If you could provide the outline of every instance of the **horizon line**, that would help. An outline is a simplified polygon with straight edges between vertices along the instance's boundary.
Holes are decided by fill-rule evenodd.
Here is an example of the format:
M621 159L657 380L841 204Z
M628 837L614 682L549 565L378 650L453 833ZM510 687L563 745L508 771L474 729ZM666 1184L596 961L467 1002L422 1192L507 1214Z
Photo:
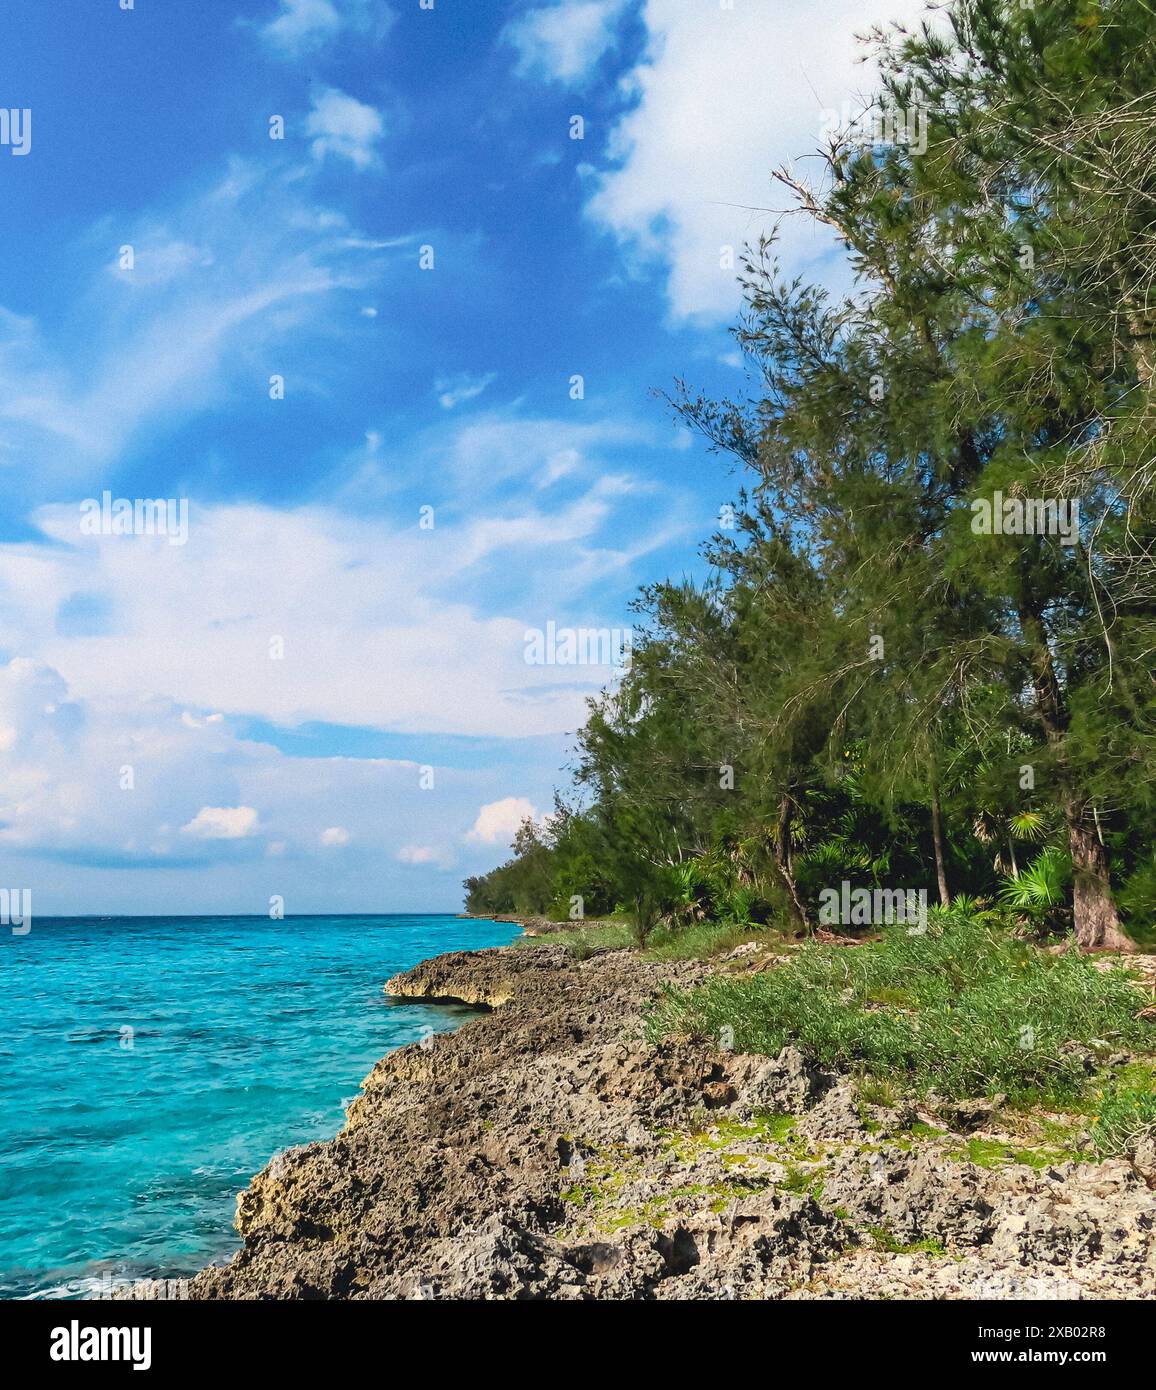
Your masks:
M186 912L178 913L140 912L39 913L34 914L34 921L60 920L109 919L126 918L131 919L161 917L169 919L223 918L245 918L257 920L282 921L303 918L397 916L411 916L418 917L443 916L471 918L475 920L503 920L486 916L446 910L434 911L424 911L363 910L340 912L287 913L281 918L270 918L267 913L237 912Z

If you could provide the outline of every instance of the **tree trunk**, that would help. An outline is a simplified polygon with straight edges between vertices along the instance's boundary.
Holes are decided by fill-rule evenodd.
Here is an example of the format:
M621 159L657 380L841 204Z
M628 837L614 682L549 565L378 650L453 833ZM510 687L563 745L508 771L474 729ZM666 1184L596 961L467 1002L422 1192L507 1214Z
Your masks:
M1094 830L1084 823L1081 806L1071 800L1065 807L1074 875L1074 913L1077 944L1084 950L1112 950L1129 951L1136 948L1123 932L1111 892L1106 850Z
M1033 649L1033 681L1038 712L1048 741L1057 751L1056 771L1063 794L1063 808L1068 831L1074 878L1073 910L1076 941L1082 949L1134 950L1134 944L1123 934L1111 890L1107 851L1095 832L1084 823L1085 804L1074 785L1074 779L1063 754L1069 718L1040 616L1025 603L1020 607L1020 624Z
M780 799L778 820L775 843L775 859L778 870L790 895L793 906L804 929L809 930L809 923L805 907L799 896L792 869L792 834L791 830L794 806L793 800L789 793L784 793Z
M932 833L940 904L945 908L950 906L951 898L947 880L943 839L941 809L938 790L932 792L931 805Z

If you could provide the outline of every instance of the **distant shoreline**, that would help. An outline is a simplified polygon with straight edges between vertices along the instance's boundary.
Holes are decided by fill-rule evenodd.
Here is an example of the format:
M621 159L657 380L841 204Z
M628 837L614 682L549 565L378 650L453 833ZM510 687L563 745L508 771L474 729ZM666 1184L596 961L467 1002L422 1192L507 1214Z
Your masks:
M598 919L587 919L579 921L557 921L539 915L493 914L463 912L456 915L464 919L493 921L521 926L525 935L532 937L544 936L599 925Z

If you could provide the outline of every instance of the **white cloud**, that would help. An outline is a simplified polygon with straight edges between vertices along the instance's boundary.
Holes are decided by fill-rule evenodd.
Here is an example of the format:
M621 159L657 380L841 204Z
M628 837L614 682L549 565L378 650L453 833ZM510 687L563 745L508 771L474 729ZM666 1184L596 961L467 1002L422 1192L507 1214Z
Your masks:
M236 777L247 761L218 724L180 719L183 712L169 702L138 695L120 705L96 706L75 698L58 672L41 662L19 657L0 667L0 724L15 734L0 751L0 846L6 856L26 850L46 850L60 854L98 851L135 862L202 855L223 832L245 825L235 812L245 808ZM190 828L183 841L171 831L184 821ZM200 815L189 820L192 807L203 807Z
M460 483L472 490L516 477L543 488L563 476L588 468L601 473L605 471L597 462L598 454L654 441L658 436L630 421L600 419L580 424L562 417L522 418L496 413L471 418L451 439L447 461Z
M220 713L209 714L203 718L199 718L186 710L181 715L181 721L186 727L195 729L222 722L223 717Z
M564 0L557 5L531 9L511 23L504 32L504 37L517 48L519 56L517 68L520 75L537 76L571 85L580 83L591 74L594 66L615 41L615 23L623 8L624 0Z
M14 880L52 891L61 864L182 870L210 864L230 871L262 861L274 863L277 878L258 894L280 891L285 883L310 894L319 911L338 886L317 871L345 843L358 847L366 876L381 872L394 858L387 846L406 845L400 862L441 871L453 865L453 852L435 847L464 837L475 820L479 801L502 786L500 768L471 774L439 765L436 791L423 788L419 765L403 759L289 756L267 743L239 737L230 720L212 721L160 697L78 699L57 671L39 662L20 657L0 666L0 857L9 868L21 857L51 859L52 873ZM264 911L266 898L258 896L253 910Z
M832 0L820 13L796 0L771 0L724 9L715 3L688 4L685 0L646 0L643 18L649 35L645 55L626 81L637 101L613 130L610 146L611 168L599 175L587 209L594 219L617 235L639 261L663 263L672 317L717 320L731 317L740 303L735 272L721 265L722 247L733 247L737 264L743 246L771 228L775 216L760 209L789 207L788 195L771 182L774 167L814 152L821 144L821 111L839 106L873 85L870 70L858 65L854 36L875 20L910 19L923 11L921 0ZM834 241L799 218L786 219L781 252L792 268L816 273Z
M576 602L586 609L574 621L599 618L581 599L588 587L613 575L620 586L633 561L672 534L661 507L622 476L601 477L551 512L496 496L488 512L473 494L467 515L439 513L435 530L421 531L414 515L396 523L309 505L290 510L254 505L190 506L188 544L170 547L165 537L80 535L78 505L54 504L35 515L50 544L0 543L0 607L5 646L53 667L82 698L129 702L152 690L190 710L260 716L285 725L310 720L410 731L524 736L574 730L584 718L584 703L611 675L606 668L526 665L524 631L551 618L564 623ZM624 505L645 506L652 523L620 549L600 538ZM91 601L103 619L79 631L57 621L59 612L79 593ZM505 590L499 612L486 612L490 578ZM273 637L283 639L284 659L270 657ZM512 574L509 555L518 554L521 564Z
M190 822L180 828L183 833L207 839L233 840L246 838L257 833L259 826L258 812L253 808L245 806L229 807L218 807L204 806Z
M467 837L470 841L491 844L501 841L511 842L515 833L524 820L537 818L537 810L527 798L509 796L502 799L482 806L475 822Z
M312 139L312 154L321 161L330 155L347 160L358 169L366 169L378 162L377 146L384 135L384 120L378 110L337 89L327 88L315 95L312 109L306 121L306 132Z
M496 378L495 372L474 377L464 372L453 377L437 379L434 390L438 393L439 403L444 409L450 410L481 395Z
M444 846L407 844L400 848L396 856L397 862L415 868L431 866L441 871L453 869L455 862L455 856L452 850Z
M120 455L159 421L170 426L224 398L239 361L260 358L272 342L282 350L287 336L309 343L309 329L333 332L332 297L338 290L375 288L384 267L382 248L360 236L343 215L313 206L293 170L263 169L234 160L225 176L161 216L116 227L98 224L78 249L77 262L100 265L90 284L70 300L57 351L50 346L37 321L0 310L0 451L36 458L40 476L85 472ZM135 247L135 267L129 272L107 260L106 246L124 242ZM87 344L83 354L73 350L79 340Z
M395 17L392 11L379 0L279 0L277 13L260 29L261 36L273 50L287 57L295 57L304 52L318 49L332 42L346 30L380 39L389 28Z
M286 50L294 50L324 41L338 33L341 27L340 15L331 0L280 0L279 12L262 30L263 37L275 47Z

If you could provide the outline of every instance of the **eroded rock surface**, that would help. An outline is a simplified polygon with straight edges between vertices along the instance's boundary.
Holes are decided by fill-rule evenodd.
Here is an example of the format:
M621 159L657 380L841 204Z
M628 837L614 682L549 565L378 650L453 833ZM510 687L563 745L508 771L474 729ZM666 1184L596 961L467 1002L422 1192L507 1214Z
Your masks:
M966 1160L968 1136L916 1125L910 1108L864 1106L850 1080L812 1066L793 1047L772 1059L719 1052L693 1043L649 1045L642 1040L641 1012L665 983L692 984L708 970L701 964L651 964L623 951L577 961L556 943L440 956L389 982L389 992L413 998L460 1000L492 1009L460 1029L393 1052L374 1066L336 1139L280 1154L238 1197L237 1223L245 1245L227 1266L202 1271L191 1288L198 1298L427 1298L1134 1297L1156 1292L1156 1195L1131 1163L980 1166ZM971 1132L989 1114L973 1106L957 1118Z

